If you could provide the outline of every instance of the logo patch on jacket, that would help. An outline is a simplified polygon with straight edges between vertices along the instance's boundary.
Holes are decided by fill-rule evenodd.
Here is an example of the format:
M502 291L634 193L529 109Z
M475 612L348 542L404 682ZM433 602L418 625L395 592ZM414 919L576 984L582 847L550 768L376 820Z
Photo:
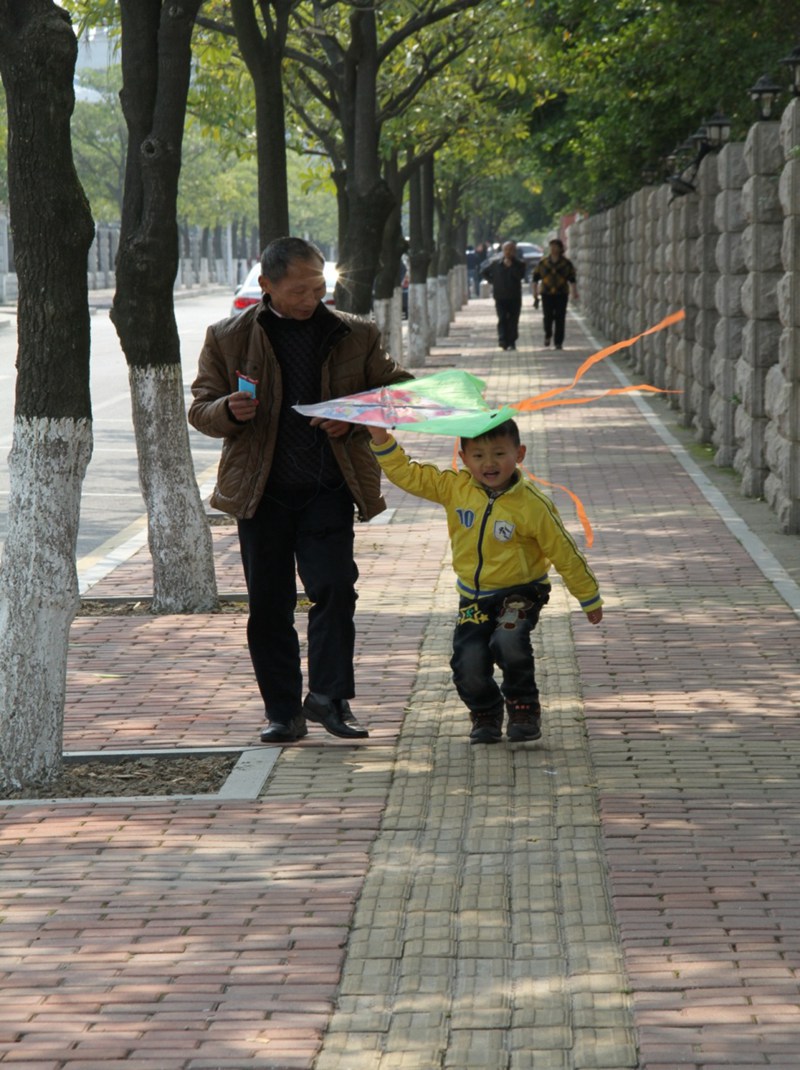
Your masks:
M493 532L496 539L500 541L510 541L514 533L515 525L507 520L495 520Z

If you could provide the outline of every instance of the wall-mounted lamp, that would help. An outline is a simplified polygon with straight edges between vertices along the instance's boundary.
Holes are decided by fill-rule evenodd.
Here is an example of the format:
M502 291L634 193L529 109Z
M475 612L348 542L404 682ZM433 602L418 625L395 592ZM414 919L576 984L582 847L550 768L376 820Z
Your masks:
M692 182L680 174L670 175L667 181L674 196L683 196L695 192L696 188Z
M711 150L717 150L724 146L730 139L731 127L731 120L722 113L718 111L709 119L705 121L705 126L707 137Z
M687 140L681 144L676 146L668 155L665 160L666 163L671 172L680 164L687 155L695 149L692 143Z
M769 75L763 74L758 80L748 91L751 98L755 103L757 118L765 121L771 118L775 104L782 91L783 87L774 82Z
M674 196L682 196L695 191L694 181L702 161L708 153L718 151L730 138L731 122L724 114L718 111L701 125L695 133L674 152L676 156L688 148L696 153L693 160L678 173L670 176L667 180Z
M780 64L788 66L790 68L792 80L792 88L794 97L800 96L800 44L793 49L790 55L778 61Z

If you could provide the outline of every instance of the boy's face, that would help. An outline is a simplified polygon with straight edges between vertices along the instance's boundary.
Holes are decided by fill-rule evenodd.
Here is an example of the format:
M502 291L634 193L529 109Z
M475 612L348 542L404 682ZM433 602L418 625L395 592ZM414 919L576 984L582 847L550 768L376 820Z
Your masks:
M504 435L494 438L478 438L467 443L464 449L459 451L459 455L464 464L474 478L488 489L494 491L503 491L511 484L518 464L522 462L526 453L525 445L515 446L511 438Z

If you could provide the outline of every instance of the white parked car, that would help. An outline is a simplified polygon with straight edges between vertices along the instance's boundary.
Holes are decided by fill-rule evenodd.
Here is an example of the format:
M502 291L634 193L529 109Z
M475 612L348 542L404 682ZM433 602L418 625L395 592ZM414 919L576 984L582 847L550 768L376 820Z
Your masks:
M234 315L251 306L261 301L262 293L258 280L261 274L261 266L258 262L253 265L244 281L235 291L230 314ZM331 306L335 305L334 294L338 274L335 262L325 261L323 269L327 289L323 300L326 305Z

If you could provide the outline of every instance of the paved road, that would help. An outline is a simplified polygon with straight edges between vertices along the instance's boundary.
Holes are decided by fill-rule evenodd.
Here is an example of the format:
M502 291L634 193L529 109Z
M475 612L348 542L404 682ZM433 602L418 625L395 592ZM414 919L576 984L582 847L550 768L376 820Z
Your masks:
M77 551L79 569L88 568L90 562L133 539L141 538L144 530L144 503L139 489L137 460L132 423L127 368L115 331L108 317L110 294L93 295L91 375L94 448L84 483ZM191 296L181 296L175 305L181 348L186 392L194 377L197 358L207 325L228 314L231 296L226 289ZM15 320L6 313L7 326L0 330L0 548L7 534L8 475L7 458L12 436L16 348ZM190 439L197 477L203 485L216 465L220 446L191 430Z

